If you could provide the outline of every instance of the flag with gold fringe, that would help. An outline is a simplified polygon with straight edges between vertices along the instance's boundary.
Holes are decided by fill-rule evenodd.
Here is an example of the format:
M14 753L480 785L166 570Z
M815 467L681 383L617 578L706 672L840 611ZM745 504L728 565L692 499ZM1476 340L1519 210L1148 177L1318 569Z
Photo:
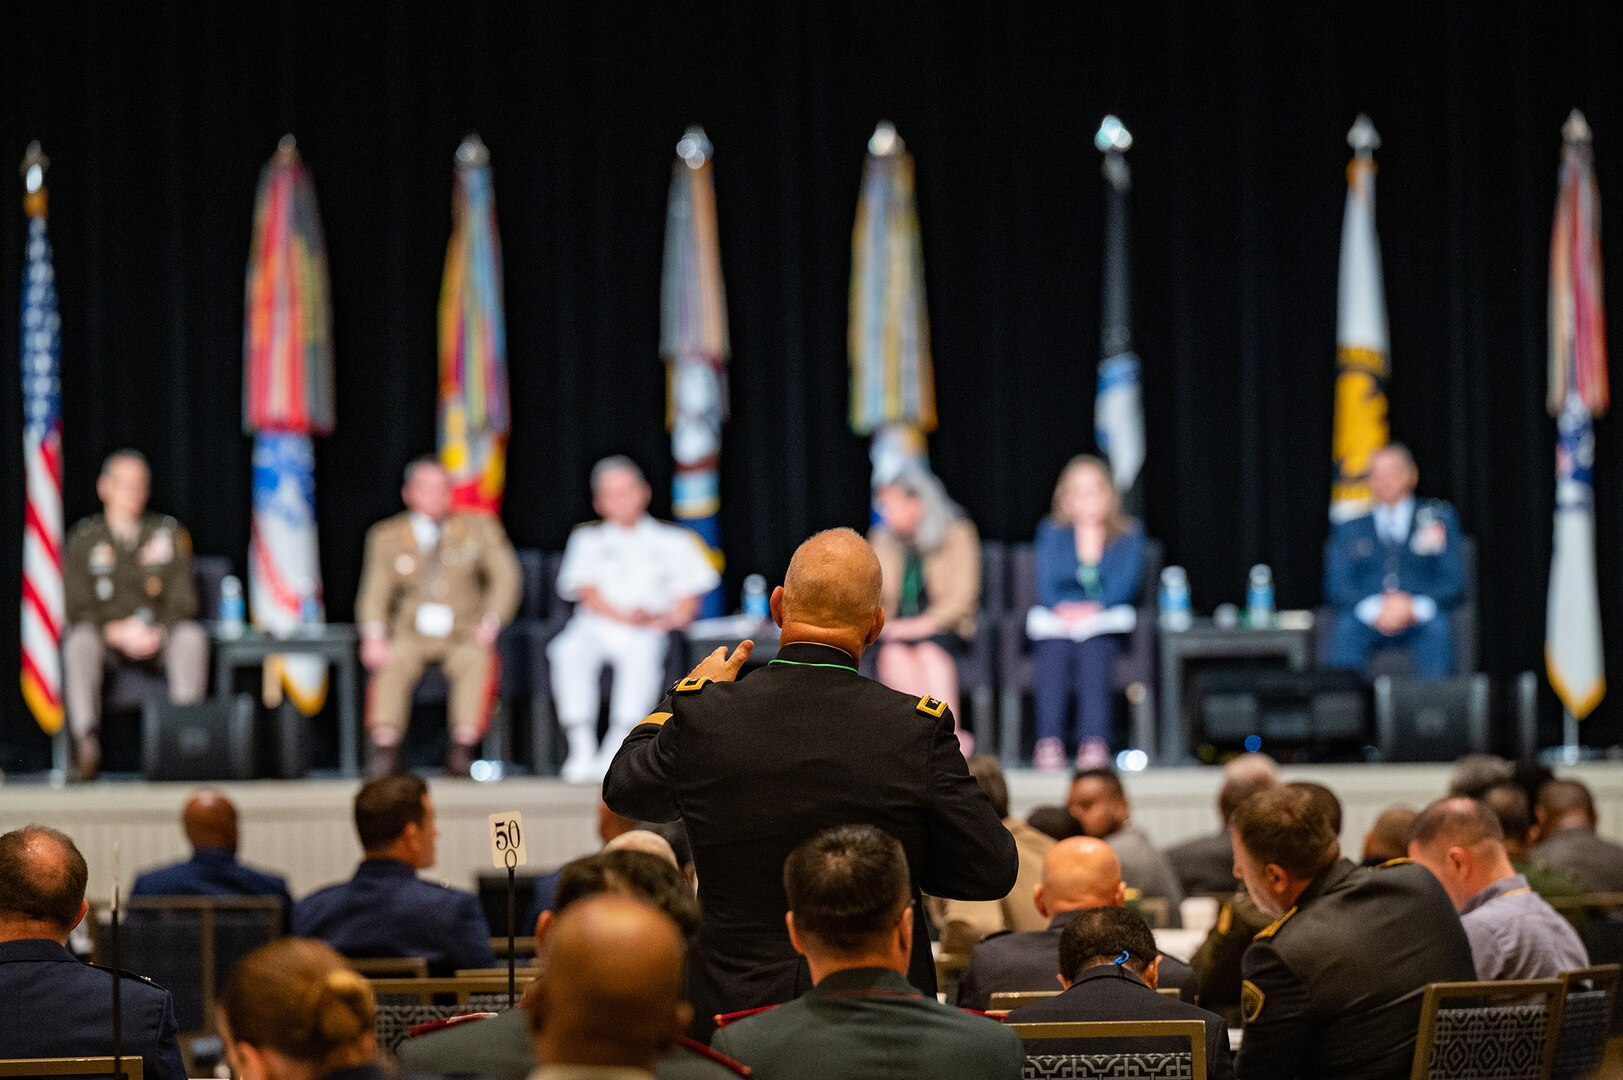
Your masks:
M856 434L872 436L873 485L880 486L910 465L928 467L926 437L936 426L933 368L925 293L922 248L915 198L913 158L890 122L881 122L869 142L854 225L849 324L850 423Z
M1381 141L1370 119L1360 113L1347 138L1355 154L1347 168L1347 190L1340 253L1337 316L1337 369L1333 434L1333 475L1330 514L1332 522L1347 521L1367 511L1371 504L1367 475L1372 455L1389 441L1386 387L1389 375L1388 328L1379 244L1375 222L1375 164L1373 156Z
M470 134L457 149L453 206L453 229L447 250L439 306L439 455L453 482L453 503L457 508L497 513L505 487L505 454L510 425L501 252L496 220L488 150L476 134Z
M1574 109L1563 128L1564 142L1558 199L1552 231L1549 279L1549 385L1547 407L1558 422L1553 546L1547 606L1546 651L1547 676L1565 708L1576 720L1587 717L1605 695L1605 678L1595 554L1593 419L1605 413L1609 403L1601 256L1599 193L1593 169L1591 132L1581 113Z
M325 621L315 516L313 435L331 432L334 422L333 362L326 258L313 184L291 136L285 136L260 176L246 286L244 424L253 437L253 510L249 555L249 602L254 627L283 638ZM284 694L307 716L319 710L326 696L326 661L312 657L273 656L265 664L265 697L274 706Z
M723 425L728 409L726 366L731 352L721 269L712 163L713 148L702 127L689 127L678 144L668 199L661 295L661 354L667 370L668 414L673 460L673 514L677 521L697 533L718 571L723 567L719 522L719 457ZM708 618L723 615L723 597L719 586L701 600L701 615Z

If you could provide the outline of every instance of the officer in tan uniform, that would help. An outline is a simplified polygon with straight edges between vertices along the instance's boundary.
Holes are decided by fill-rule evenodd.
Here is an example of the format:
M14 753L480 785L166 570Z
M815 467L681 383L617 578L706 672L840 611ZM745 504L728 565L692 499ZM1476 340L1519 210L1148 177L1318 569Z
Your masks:
M151 473L144 456L133 450L120 450L107 457L96 484L104 512L81 521L71 533L63 559L67 630L63 640L64 694L68 725L74 738L79 778L94 779L100 768L99 734L102 687L107 672L120 664L138 664L163 671L173 703L190 704L202 699L208 678L208 638L196 618L198 606L192 574L190 534L171 517L146 513Z
M467 775L474 749L486 730L497 670L493 648L498 632L517 613L522 577L513 548L495 516L452 511L450 477L434 458L421 458L407 467L402 497L408 511L375 524L369 532L357 605L362 664L371 672L366 721L372 746L371 775L387 775L395 770L398 748L409 718L412 694L426 664L440 664L450 686L448 717L452 741L445 768L451 775Z

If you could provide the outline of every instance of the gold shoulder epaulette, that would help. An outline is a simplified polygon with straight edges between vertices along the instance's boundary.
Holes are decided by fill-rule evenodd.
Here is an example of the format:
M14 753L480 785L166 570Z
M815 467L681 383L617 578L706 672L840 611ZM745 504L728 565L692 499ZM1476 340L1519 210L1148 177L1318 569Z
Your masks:
M646 716L639 724L644 725L663 726L666 722L672 718L672 713L665 711L657 711Z
M1397 866L1409 864L1414 861L1407 857L1398 857L1389 860L1378 865L1376 869L1382 870Z
M919 700L916 707L919 712L935 718L942 717L947 707L945 702L928 695L924 695Z
M1261 941L1273 937L1288 920L1298 911L1294 905L1283 915L1255 935L1253 940Z
M695 678L687 677L676 683L673 689L674 693L696 693L712 682L711 678L705 677Z

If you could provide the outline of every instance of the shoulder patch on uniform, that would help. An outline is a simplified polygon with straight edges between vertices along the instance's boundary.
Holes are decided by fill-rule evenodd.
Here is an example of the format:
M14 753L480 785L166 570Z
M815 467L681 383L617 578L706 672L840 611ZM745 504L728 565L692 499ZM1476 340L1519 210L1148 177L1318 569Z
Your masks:
M1256 984L1249 980L1243 980L1241 986L1241 1010L1244 1021L1248 1024L1256 1021L1262 1012L1265 1002L1265 994Z
M1288 920L1298 911L1294 905L1283 915L1255 935L1253 940L1265 940L1273 937Z
M935 718L942 717L947 707L945 702L928 695L924 695L919 700L916 707L919 712Z
M1398 857L1389 860L1378 865L1375 869L1382 870L1403 865L1411 864L1413 860L1407 857Z
M673 714L666 711L661 711L648 714L638 725L648 725L661 726L669 720L670 720Z
M696 693L712 682L711 678L705 677L694 678L687 677L674 684L673 693Z

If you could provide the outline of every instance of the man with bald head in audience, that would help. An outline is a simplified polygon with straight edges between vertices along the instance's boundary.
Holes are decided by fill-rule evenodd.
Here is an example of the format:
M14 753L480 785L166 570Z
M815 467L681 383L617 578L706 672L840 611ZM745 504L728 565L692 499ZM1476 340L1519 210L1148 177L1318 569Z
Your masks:
M1007 895L1017 877L1015 841L967 769L947 705L933 698L903 695L857 673L861 653L876 641L884 623L878 560L864 539L849 528L815 535L799 547L769 605L782 642L776 660L741 680L736 678L753 646L746 640L728 657L724 648L706 658L626 739L608 771L603 798L617 813L644 821L684 820L693 850L705 925L690 976L690 997L699 1013L695 1034L707 1035L713 1015L787 1002L811 987L810 970L790 942L784 920L787 902L781 870L790 851L821 830L838 825L871 824L897 838L905 851L916 910L909 979L916 988L932 995L937 987L920 891L948 899L995 900Z
M671 918L645 902L630 897L605 895L581 901L556 918L546 967L531 992L529 1005L537 1060L545 1063L532 1075L535 1080L653 1080L655 1064L675 1046L691 1019L693 1009L682 999L685 942Z
M192 794L182 810L183 831L194 853L188 861L147 871L138 876L131 891L131 896L269 896L282 900L284 916L291 911L292 903L285 879L244 865L238 861L238 813L232 801L216 789L202 788Z
M1046 930L995 935L977 945L958 987L957 1003L962 1007L986 1010L993 993L1048 990L1058 987L1060 941L1067 926L1084 910L1124 906L1126 890L1116 855L1106 842L1092 837L1075 837L1057 843L1045 857L1041 883L1035 887L1033 897L1038 910L1050 920ZM1159 985L1176 988L1187 1001L1195 1000L1195 977L1189 966L1173 957L1162 955Z
M1527 879L1513 869L1504 845L1502 828L1496 815L1481 803L1466 797L1449 797L1434 803L1413 820L1407 855L1433 873L1455 904L1470 943L1478 980L1548 979L1589 966L1587 952L1574 927L1530 888Z

